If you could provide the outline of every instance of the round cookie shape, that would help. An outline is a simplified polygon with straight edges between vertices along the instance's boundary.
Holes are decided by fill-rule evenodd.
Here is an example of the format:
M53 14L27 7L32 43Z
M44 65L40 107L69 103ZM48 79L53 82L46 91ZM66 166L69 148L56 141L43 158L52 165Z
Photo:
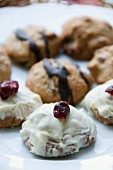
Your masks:
M56 102L62 100L68 101L70 104L74 105L80 101L82 100L85 95L90 89L93 82L92 76L83 72L75 65L66 61L63 61L51 59L45 59L41 61L32 66L29 72L26 84L28 88L30 88L33 92L38 93L41 97L43 102L46 103Z
M97 50L96 51L94 54L94 56L92 60L88 63L88 68L93 76L96 82L99 84L105 83L107 81L111 79L113 79L113 45L109 46L106 46Z
M89 112L89 114L93 115L100 121L105 124L111 125L109 124L113 125L113 95L109 94L107 91L107 89L111 86L113 86L113 79L112 79L110 80L105 83L101 85L99 85L93 89L88 93L83 101L83 103Z
M69 104L70 110L70 112L66 119L61 120L54 117L53 113L53 109L54 109L56 103L53 103L49 104L44 104L32 114L31 114L23 124L20 133L25 144L30 148L31 152L44 157L60 157L72 154L78 152L80 148L86 147L92 143L95 139L96 135L96 128L94 123L92 119L83 112L77 109L70 105Z
M57 53L58 55L60 40L59 42L59 38L55 33L47 31L45 28L37 26L30 25L23 29L17 29L7 40L5 45L6 47L7 53L8 51L9 56L17 62L22 63L28 67L32 66L35 63L46 57L49 58L54 57Z
M113 44L113 29L108 23L104 21L91 18L87 17L78 17L80 18L75 18L70 20L64 24L63 29L61 36L62 41L62 45L64 49L64 53L65 53L71 56L76 59L84 60L88 60L92 58L95 50L100 48L104 46Z
M18 92L17 93L10 96L9 96L7 100L2 100L0 97L0 128L8 128L18 126L22 124L26 119L26 117L30 115L33 111L39 107L42 103L41 99L39 95L32 92L27 88L26 87L24 88L20 88Z
M10 79L11 71L11 62L3 46L0 46L0 83L1 83L5 80L6 80Z

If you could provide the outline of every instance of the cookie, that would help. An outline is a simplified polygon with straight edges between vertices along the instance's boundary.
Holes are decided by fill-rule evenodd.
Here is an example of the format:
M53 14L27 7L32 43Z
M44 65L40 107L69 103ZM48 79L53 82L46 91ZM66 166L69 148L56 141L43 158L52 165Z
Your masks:
M96 82L99 84L105 83L107 81L111 79L113 79L113 45L109 46L107 46L97 50L94 54L94 56L92 60L88 63L88 68L93 76Z
M11 71L11 62L3 46L0 46L0 83L4 81L5 80L6 80L10 79Z
M66 105L67 102L62 102L57 103L45 104L44 104L38 109L32 113L22 125L22 129L20 132L22 138L25 143L30 149L31 152L44 157L60 157L72 154L78 152L80 148L86 147L91 144L95 140L96 134L96 128L93 120L83 112L81 110L77 110L77 109L70 105ZM57 114L65 114L68 115L64 118L60 119L57 116L56 118L54 112L57 112ZM58 113L60 109L62 113Z
M45 59L41 61L32 66L29 72L26 85L32 91L39 94L41 97L43 102L46 103L56 102L62 100L68 101L70 104L74 105L83 99L83 98L90 89L92 85L93 81L93 80L92 76L83 72L75 65L66 61L62 61L53 59Z
M39 107L42 103L41 99L39 95L32 92L27 88L20 88L18 91L17 83L18 82L12 81L5 81L5 82L1 84L0 92L0 128L8 128L18 126L22 124L22 122L26 120L26 117L30 115L33 111ZM16 87L17 89L15 89Z
M59 38L55 33L51 32L49 32L44 28L36 26L28 26L24 29L17 29L6 41L6 49L10 57L16 61L20 63L22 63L28 67L29 67L38 61L39 61L43 58L47 57L48 58L54 57L57 53L58 55L59 47Z
M110 80L105 83L101 85L99 85L93 89L88 93L83 101L83 103L91 115L93 115L100 121L105 124L112 125L113 125L113 79Z
M63 30L61 36L62 41L62 45L64 49L64 53L65 53L71 56L76 59L84 60L88 60L92 58L95 50L100 48L106 45L110 45L113 44L113 29L108 23L104 21L86 17L79 17L81 18L76 18L72 19L64 24Z

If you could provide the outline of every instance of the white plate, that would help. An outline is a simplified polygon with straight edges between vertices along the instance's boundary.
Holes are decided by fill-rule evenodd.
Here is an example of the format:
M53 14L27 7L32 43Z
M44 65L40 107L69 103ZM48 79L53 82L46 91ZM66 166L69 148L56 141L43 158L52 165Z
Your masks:
M20 128L17 128L0 130L0 170L33 170L37 169L44 170L58 170L62 169L67 170L73 170L71 169L82 170L112 170L113 168L113 127L103 125L103 124L95 120L97 127L98 134L97 135L97 139L95 143L85 149L81 149L79 153L67 157L55 159L48 159L33 155L29 150L23 143L20 136L19 132ZM14 30L19 27L23 27L29 24L34 24L46 26L49 30L53 30L57 33L60 33L62 24L69 19L76 16L83 16L83 15L106 20L113 25L113 13L112 9L102 8L104 7L85 6L81 6L77 5L69 6L50 4L39 4L37 5L19 8L4 8L0 9L0 43L4 43L7 36ZM13 65L12 72L12 79L18 80L21 85L25 85L25 83L27 76L27 70ZM82 69L86 69L86 63L81 62L79 63L82 67Z

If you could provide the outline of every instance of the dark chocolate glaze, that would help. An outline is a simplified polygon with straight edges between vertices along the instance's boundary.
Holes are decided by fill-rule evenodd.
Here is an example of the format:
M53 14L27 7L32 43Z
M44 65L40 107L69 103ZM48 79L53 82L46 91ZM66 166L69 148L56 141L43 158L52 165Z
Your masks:
M42 37L43 41L44 39L46 51L47 58L50 58L50 54L48 42L48 37L42 32L38 32Z
M48 60L50 59L45 59L43 60L44 66L44 67L49 76L49 77L56 76L59 78L59 92L61 96L61 100L63 101L67 101L72 105L74 105L74 101L73 99L72 92L68 84L67 76L69 75L69 74L66 68L58 63L58 67L53 67L52 63ZM53 61L57 62L56 60Z
M26 32L20 29L17 29L15 32L17 38L22 41L26 41L30 39L29 38Z
M20 29L18 29L18 31L17 29L15 33L17 38L22 41L28 41L29 43L29 48L37 57L37 61L41 60L40 55L40 50L37 46L35 42L32 38L28 37L27 33L24 31Z
M80 68L78 64L74 64L79 71L79 73L81 77L85 82L87 85L89 89L90 87L90 85L87 79L84 75L82 71L81 72Z
M89 89L90 87L90 85L87 79L84 75L83 72L79 70L80 75L87 85Z

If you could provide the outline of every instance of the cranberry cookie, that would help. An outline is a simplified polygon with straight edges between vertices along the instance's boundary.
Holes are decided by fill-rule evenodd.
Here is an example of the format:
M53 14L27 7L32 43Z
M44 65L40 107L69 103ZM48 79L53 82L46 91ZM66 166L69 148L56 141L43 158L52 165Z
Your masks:
M20 133L25 144L30 148L31 152L44 157L60 157L72 154L78 152L80 148L86 147L91 144L95 140L96 134L96 128L93 120L83 112L80 110L78 110L72 106L67 103L67 102L62 101L58 103L56 103L46 104L42 105L39 109L35 110L27 119L23 124Z
M25 122L26 117L30 115L33 111L39 107L42 103L41 99L39 95L32 92L28 89L26 88L22 88L18 90L18 88L19 86L17 81L4 81L0 86L0 128L4 128L13 127L21 125L24 120Z
M104 84L100 85L99 85L93 89L88 93L83 101L83 103L86 107L90 114L95 116L97 119L105 124L112 124L113 126L113 79L110 80Z
M41 59L46 57L48 58L53 57L58 53L59 49L59 39L57 35L55 33L49 32L45 29L41 27L35 26L29 26L22 30L23 29L19 29L17 30L7 39L6 44L6 49L10 57L16 61L24 64L28 67L29 67L36 62L41 60Z
M94 55L93 59L89 62L88 67L88 68L92 74L95 79L95 81L99 84L104 83L109 80L113 78L113 45L109 46L107 46L97 50Z
M92 18L84 17L79 17L81 18L76 18L72 19L66 23L65 24L63 28L63 31L61 35L62 43L64 50L65 53L77 59L83 59L87 60L92 58L95 50L104 46L113 44L113 28L106 22L101 20L97 20Z
M4 81L4 80L8 80L10 78L11 72L11 63L9 58L4 48L5 47L0 46L0 83Z
M29 87L33 92L38 93L41 97L43 102L46 103L56 102L62 100L68 101L69 103L73 105L77 103L82 100L82 99L85 95L90 89L93 82L93 80L92 76L83 72L75 65L66 61L63 61L51 59L45 59L41 61L32 66L29 72L28 78L27 81L27 87Z

